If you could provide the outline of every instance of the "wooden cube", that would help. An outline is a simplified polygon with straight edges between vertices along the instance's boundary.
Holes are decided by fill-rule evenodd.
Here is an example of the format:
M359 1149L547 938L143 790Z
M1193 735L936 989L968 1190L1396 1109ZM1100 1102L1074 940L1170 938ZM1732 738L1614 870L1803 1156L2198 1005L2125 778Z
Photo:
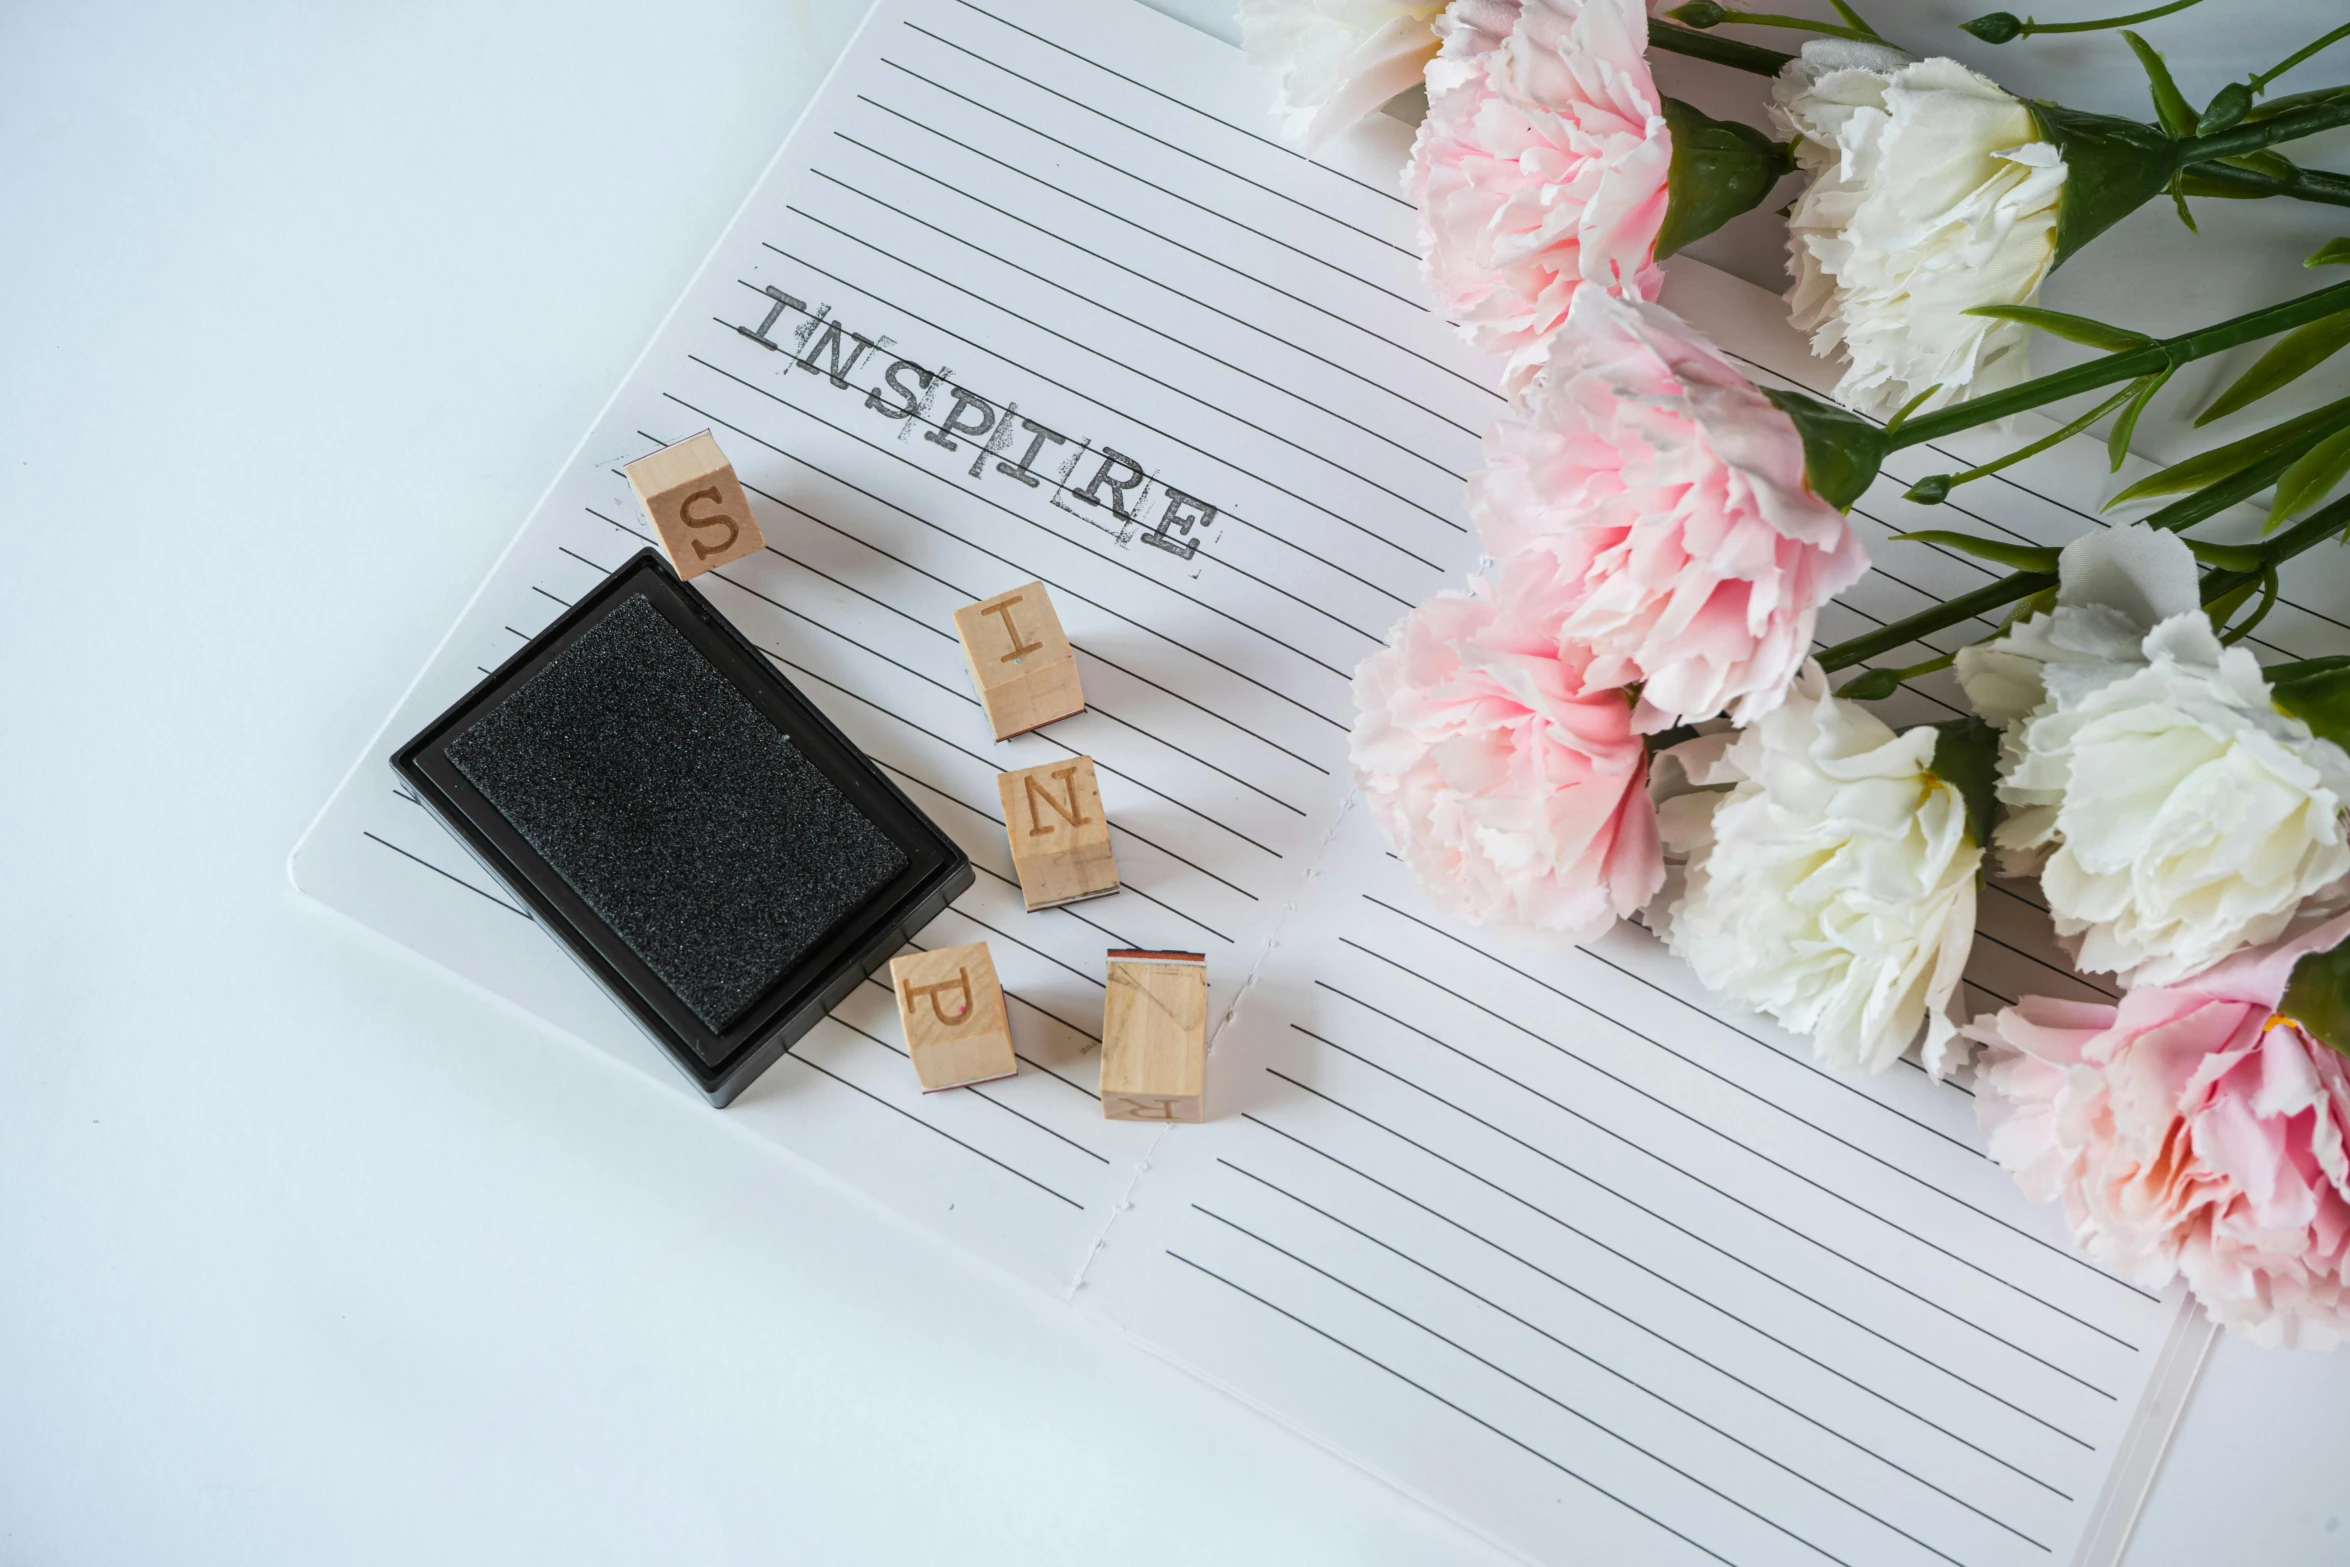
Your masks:
M1010 847L1029 912L1117 892L1121 884L1091 758L1080 756L998 775L998 786Z
M624 470L639 501L654 524L663 551L680 578L690 578L765 548L764 540L739 481L711 434L706 430L627 465Z
M1204 1118L1207 987L1204 954L1113 949L1108 955L1099 1094L1105 1118L1132 1121L1201 1122Z
M1075 658L1042 582L1032 582L954 612L956 631L979 697L997 739L1004 739L1082 711L1085 704Z
M908 1053L925 1093L1011 1076L1017 1071L1004 998L985 941L899 956L891 961L891 974Z

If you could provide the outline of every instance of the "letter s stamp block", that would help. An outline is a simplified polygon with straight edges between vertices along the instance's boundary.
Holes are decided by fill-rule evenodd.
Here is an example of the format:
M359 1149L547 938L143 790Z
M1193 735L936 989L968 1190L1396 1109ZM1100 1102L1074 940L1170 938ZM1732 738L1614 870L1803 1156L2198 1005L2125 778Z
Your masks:
M680 578L690 578L763 549L766 545L741 484L710 432L704 431L629 464L624 469L635 495L653 523L663 551Z

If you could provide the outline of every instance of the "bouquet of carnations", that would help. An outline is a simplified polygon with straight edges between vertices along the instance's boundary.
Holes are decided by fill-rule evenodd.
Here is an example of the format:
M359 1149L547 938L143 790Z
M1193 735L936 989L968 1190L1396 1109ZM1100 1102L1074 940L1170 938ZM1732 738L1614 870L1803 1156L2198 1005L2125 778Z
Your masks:
M1894 451L2065 402L2067 423L1999 460L1910 487L1923 504L2104 421L2117 472L2140 416L2182 365L2247 343L2278 339L2202 416L2246 409L2350 347L2350 283L2166 339L2038 307L2042 280L2135 208L2165 198L2192 227L2191 198L2287 198L2350 206L2350 178L2294 164L2275 148L2350 121L2350 87L2269 97L2270 81L2350 31L2346 26L2195 108L2144 36L2121 33L2146 69L2155 118L2144 122L2018 99L1966 65L1897 48L1839 0L1837 23L1745 14L1697 0L1652 18L1638 0L1243 0L1250 50L1274 69L1284 130L1312 145L1422 83L1428 100L1407 174L1429 287L1472 344L1503 356L1508 397L1467 495L1487 560L1476 577L1414 609L1356 674L1358 787L1429 895L1455 914L1580 940L1638 918L1726 1002L1771 1016L1838 1070L1877 1073L1912 1052L1936 1076L1970 1069L1991 1153L2036 1201L2057 1201L2092 1259L2152 1288L2182 1276L2215 1320L2267 1343L2331 1345L2350 1329L2350 657L2263 666L2245 640L2276 599L2281 563L2350 529L2350 397L2167 467L2121 490L2115 504L2177 497L2128 525L2093 525L2060 550L1952 531L1912 536L2010 569L1981 590L1832 648L1813 647L1818 611L1869 569L1845 514ZM1761 203L1790 176L1791 319L1842 370L1831 401L1761 387L1659 302L1660 259ZM1958 1009L1982 877L2031 878L2076 966L2120 987L2115 1005L2032 997L1970 1019ZM1647 61L1660 48L1767 75L1774 137L1663 96ZM1910 680L1948 668L1972 712L1900 731L1871 709ZM2130 18L2051 25L1995 13L1967 25L1984 42L2142 22L2195 3L2180 0ZM2270 526L2257 544L2211 544L2190 530L2265 493ZM2098 349L2085 364L2033 379L2027 345L2042 330ZM1721 24L1796 26L1818 35L1792 56L1720 36ZM2341 241L2310 264L2350 261Z

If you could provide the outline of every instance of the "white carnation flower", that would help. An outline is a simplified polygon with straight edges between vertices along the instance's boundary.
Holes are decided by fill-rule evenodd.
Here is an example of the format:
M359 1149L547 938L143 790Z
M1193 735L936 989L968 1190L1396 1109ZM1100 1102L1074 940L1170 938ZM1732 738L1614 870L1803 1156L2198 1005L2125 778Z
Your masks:
M1930 771L1937 733L1927 726L1897 734L1862 706L1831 696L1818 664L1806 664L1782 706L1736 734L1702 737L1665 753L1701 791L1665 800L1659 824L1668 853L1687 856L1678 890L1668 890L1651 922L1707 987L1811 1037L1817 1058L1839 1069L1877 1073L1897 1060L1925 1027L1925 1064L1939 1076L1954 1067L1961 1048L1949 1010L1972 943L1980 855L1960 792Z
M2118 973L2127 983L2170 983L2281 934L2306 900L2335 901L2350 864L2342 817L2350 795L2350 755L2275 708L2266 679L2248 649L2222 646L2197 601L2194 564L2184 543L2171 534L2129 526L2088 535L2063 551L2058 607L2019 624L2005 639L1960 653L1957 671L1979 713L2006 729L1998 795L2011 811L1994 836L2006 870L2039 873L2057 931L2074 943L2080 968Z
M1946 57L1917 61L1887 47L1831 39L1810 42L1774 81L1774 122L1799 141L1795 156L1810 182L1791 212L1789 243L1795 282L1788 296L1793 320L1823 356L1841 352L1848 363L1834 394L1849 406L1887 416L1933 385L1926 409L2017 383L2027 377L2027 327L1964 314L1972 306L2032 303L2055 259L2057 210L2068 170L2056 146L2042 140L2028 106L1992 82Z
M1419 82L1439 46L1434 24L1445 5L1391 0L1242 0L1240 17L1246 51L1251 61L1274 77L1275 109L1283 136L1312 150L1349 128Z

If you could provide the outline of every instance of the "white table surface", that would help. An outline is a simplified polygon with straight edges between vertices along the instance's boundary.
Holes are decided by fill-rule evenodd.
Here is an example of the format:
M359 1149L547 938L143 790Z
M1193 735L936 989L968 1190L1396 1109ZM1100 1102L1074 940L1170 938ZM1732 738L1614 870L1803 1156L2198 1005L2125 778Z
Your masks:
M0 9L0 519L14 571L0 626L0 1564L693 1562L1477 1564L1502 1558L1467 1534L1235 1402L889 1218L691 1105L297 896L284 856L489 565L751 185L863 8L853 1L17 4ZM2350 1563L2350 1357L2261 1353L2227 1342L2212 1359L2128 1562ZM2151 212L2057 279L2051 302L2179 325L2306 285L2297 257L2350 214L2229 210L2272 240L2256 264ZM2339 12L2332 0L2221 4L2165 24L2193 93L2281 54ZM1997 56L2011 86L2141 113L2142 91L2112 38ZM1706 253L1774 283L1777 236L1758 214ZM1913 6L1901 30L1948 48L1971 5ZM1165 5L1231 37L1224 0Z

